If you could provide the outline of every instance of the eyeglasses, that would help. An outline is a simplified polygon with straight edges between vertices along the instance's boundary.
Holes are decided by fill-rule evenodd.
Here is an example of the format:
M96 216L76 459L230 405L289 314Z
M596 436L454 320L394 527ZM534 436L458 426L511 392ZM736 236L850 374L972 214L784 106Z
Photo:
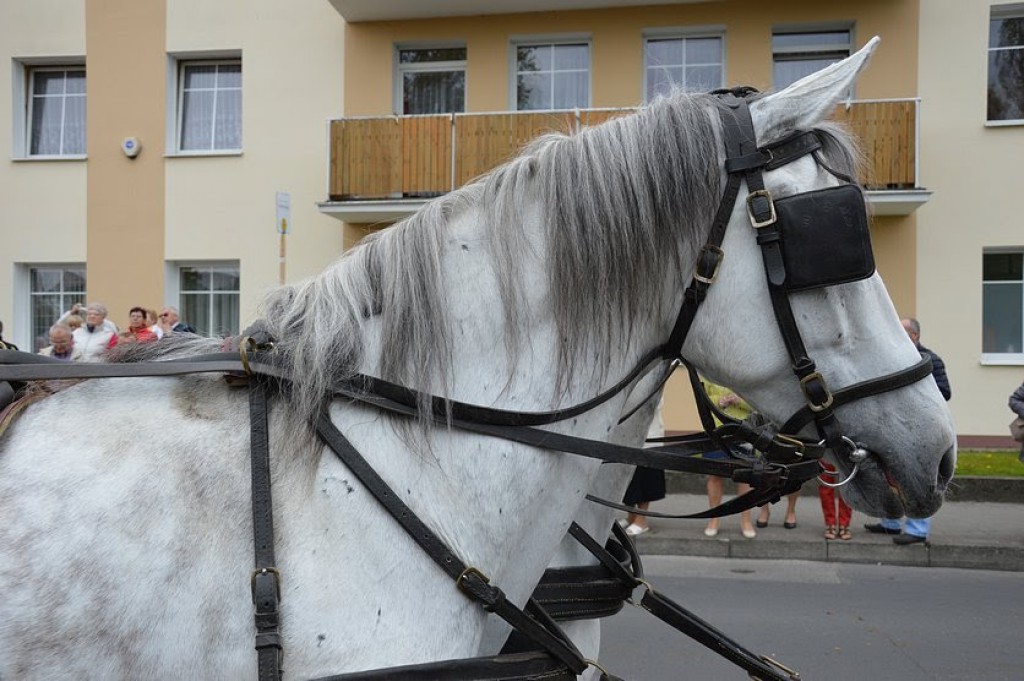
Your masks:
M158 316L161 317L167 317L171 315L168 313L162 313Z

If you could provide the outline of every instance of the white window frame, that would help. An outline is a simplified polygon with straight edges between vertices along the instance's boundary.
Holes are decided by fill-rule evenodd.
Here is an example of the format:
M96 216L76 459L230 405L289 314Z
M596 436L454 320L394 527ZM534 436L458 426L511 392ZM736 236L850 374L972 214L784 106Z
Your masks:
M87 97L88 87L88 77L84 56L63 56L61 57L49 57L19 58L12 60L12 141L12 158L16 160L45 161L81 161L87 158L87 153L46 155L30 153L33 96L32 92L34 73L41 70L86 70L86 94L81 96Z
M840 23L808 24L791 24L777 25L772 28L771 40L773 79L772 88L781 89L780 85L774 82L774 71L777 54L799 55L804 54L810 55L816 52L839 52L843 45L830 43L825 44L776 49L774 45L774 39L776 35L798 33L803 34L847 32L850 38L846 46L846 56L853 54L856 43L855 27L853 23L844 22ZM853 99L853 86L847 98Z
M236 327L233 332L237 334L241 327L241 289L242 269L240 260L183 260L165 262L165 295L170 304L182 311L182 295L193 292L182 291L180 284L181 271L183 268L210 269L229 269L237 272L239 283L239 289L234 291L218 291L218 293L233 293L238 296L239 306L239 318L235 320ZM181 322L196 326L199 320L190 319L183 312ZM211 322L213 306L210 306L211 319L206 321ZM212 290L209 295L213 295Z
M1016 353L1005 353L981 352L981 365L996 365L1019 366L1024 365L1024 352ZM982 255L1013 254L1017 254L1024 258L1024 247L1003 247L999 248L985 248ZM998 285L1016 286L1024 289L1024 281L1011 281L987 282L984 278L984 269L982 269L982 302L984 298L984 289L986 282ZM1022 306L1024 306L1024 290L1022 290ZM1021 315L1024 316L1024 308Z
M574 108L581 109L587 109L592 107L593 95L593 59L592 36L588 34L559 34L551 35L511 36L509 44L509 87L508 91L509 111L521 111L527 113L531 112L554 111L559 109L535 110L518 108L518 59L517 50L521 47L534 47L584 44L587 48L588 59L587 74L587 100L585 104ZM559 70L558 74L571 71Z
M659 41L673 39L678 39L684 42L689 39L700 39L715 38L720 40L722 50L720 63L722 76L716 88L722 88L727 81L726 48L725 26L703 26L705 27L647 29L643 33L643 70L640 96L642 101L648 102L648 75L650 67L647 61L647 46L650 41ZM684 61L685 59L685 46L684 48Z
M245 71L241 50L175 53L168 56L166 81L167 85L166 150L166 155L187 157L206 156L235 156L242 155L244 147L245 99ZM181 123L183 112L183 97L184 67L189 65L206 64L226 64L237 63L242 66L242 146L237 148L186 150L181 149Z
M990 20L1001 17L1024 17L1024 3L1002 5L991 5L990 10ZM986 96L986 127L1017 126L1024 125L1024 119L988 119L988 101ZM995 51L1013 50L1015 49L1024 50L1024 44L1019 46L994 48L989 42L986 53L986 64L988 55ZM986 66L986 93L990 84L990 75Z
M35 339L32 335L32 297L36 294L32 291L31 276L32 270L41 268L54 269L80 269L85 272L87 289L88 283L88 272L85 262L33 262L16 264L13 290L14 300L13 318L16 322L16 328L10 328L14 333L8 336L22 351L35 352ZM86 298L87 291L82 293L83 302L88 302ZM58 315L71 308L68 304ZM62 290L61 295L73 295ZM8 323L7 327L15 327L14 323ZM58 317L54 317L51 323L56 321Z
M468 58L468 48L464 42L445 42L441 43L410 44L402 43L393 45L393 114L398 115L403 115L404 107L404 74L411 73L446 72L459 71L463 72L464 91L463 110L455 113L462 113L466 111L466 100L468 96L468 78L467 59L459 60L406 63L400 63L400 52L414 50L447 49L461 48L467 50Z

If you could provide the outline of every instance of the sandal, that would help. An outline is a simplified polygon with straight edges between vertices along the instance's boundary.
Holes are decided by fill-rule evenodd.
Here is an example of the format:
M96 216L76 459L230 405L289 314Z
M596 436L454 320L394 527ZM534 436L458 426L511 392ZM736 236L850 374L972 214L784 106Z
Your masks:
M823 536L827 540L835 540L837 537L837 528L833 526L827 526Z
M852 534L849 527L838 527L838 538L842 540L852 540Z

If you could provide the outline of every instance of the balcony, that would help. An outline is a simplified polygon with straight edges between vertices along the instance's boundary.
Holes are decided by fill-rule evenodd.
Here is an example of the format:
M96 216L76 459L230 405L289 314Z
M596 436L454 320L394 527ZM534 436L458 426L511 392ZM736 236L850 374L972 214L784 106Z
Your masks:
M629 113L633 109L590 109L568 111L477 113L339 119L330 122L330 145L329 200L320 204L321 211L352 223L390 222L409 214L429 199L447 193L513 157L529 141L550 131L569 132ZM857 101L838 107L832 119L846 123L859 138L866 160L863 178L875 215L907 215L927 200L930 192L919 188L917 178L919 100L913 99Z

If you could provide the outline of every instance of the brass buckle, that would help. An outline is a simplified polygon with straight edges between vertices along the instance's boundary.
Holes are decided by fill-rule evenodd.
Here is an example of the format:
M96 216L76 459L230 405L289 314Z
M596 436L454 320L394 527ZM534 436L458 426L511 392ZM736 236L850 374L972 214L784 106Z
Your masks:
M272 574L274 577L275 587L277 598L280 602L281 597L280 593L280 571L275 567L267 567L254 570L251 575L250 586L252 598L255 603L256 596L255 594L256 584L256 580L258 576L265 574Z
M724 250L717 246L712 244L705 244L702 248L702 253L706 252L712 254L715 258L715 264L712 272L708 277L702 276L697 270L694 274L694 279L703 283L710 285L716 280L721 264L724 258ZM700 259L698 259L698 264L700 263Z
M815 413L821 412L830 408L834 402L834 397L829 389L825 380L820 372L816 371L800 379L800 386L805 398L805 400L810 410ZM807 384L814 380L819 380L828 396L824 403L818 404L812 402L808 391Z
M472 575L478 577L483 583L488 584L490 583L489 578L477 568L472 566L469 566L460 574L456 581L457 588L465 593L469 593L464 584L466 578Z
M751 223L754 228L759 228L774 224L777 220L777 214L771 194L768 190L757 190L749 193L746 200L748 216ZM755 217L752 208L752 203L754 199L764 197L768 202L770 210L770 214L768 218L762 221L758 221Z
M803 457L805 452L805 444L803 441L799 440L794 437L790 437L780 433L776 433L775 439L785 445L792 446L796 450L795 454L800 457Z

